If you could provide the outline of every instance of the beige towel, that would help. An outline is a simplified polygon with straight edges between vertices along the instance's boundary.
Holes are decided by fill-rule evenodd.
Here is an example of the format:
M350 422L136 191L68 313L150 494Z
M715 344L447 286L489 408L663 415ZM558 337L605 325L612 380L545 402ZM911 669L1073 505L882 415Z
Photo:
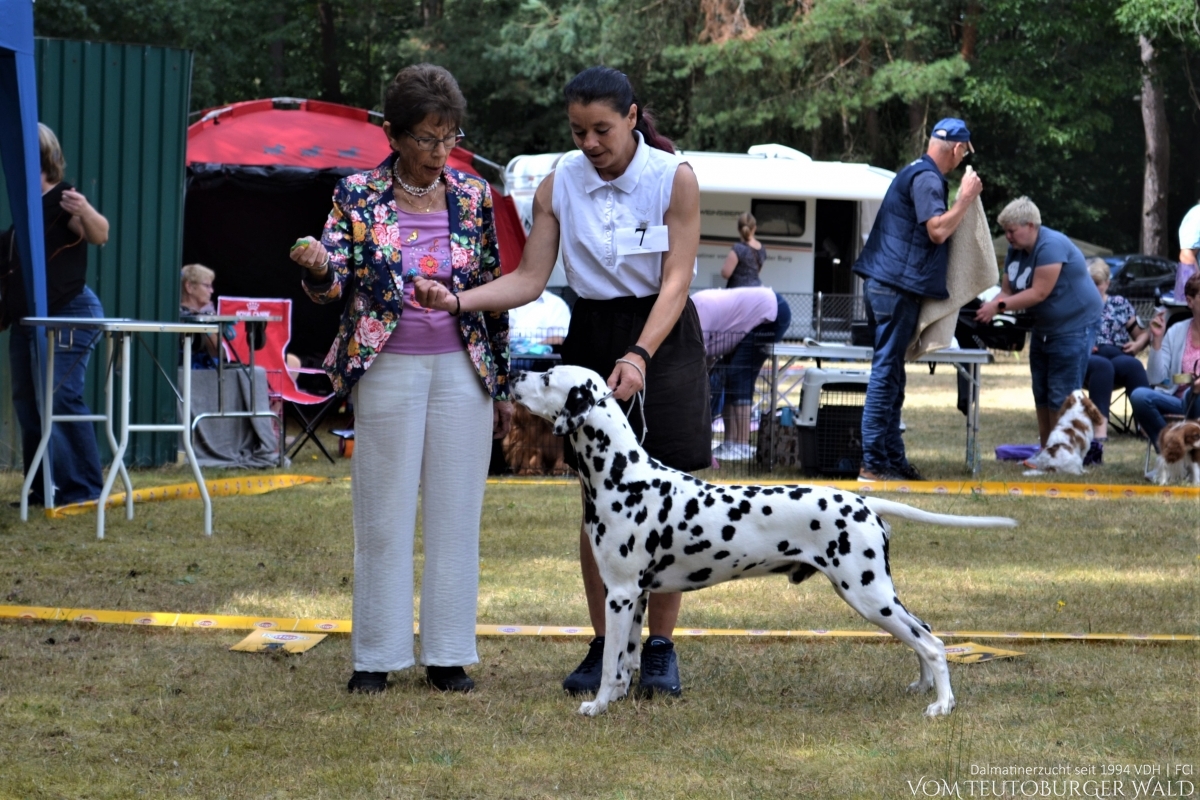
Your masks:
M906 351L906 360L913 361L930 352L951 346L960 308L981 292L997 283L998 273L991 237L981 200L976 198L949 242L947 285L949 296L946 300L926 299L922 304L915 333Z

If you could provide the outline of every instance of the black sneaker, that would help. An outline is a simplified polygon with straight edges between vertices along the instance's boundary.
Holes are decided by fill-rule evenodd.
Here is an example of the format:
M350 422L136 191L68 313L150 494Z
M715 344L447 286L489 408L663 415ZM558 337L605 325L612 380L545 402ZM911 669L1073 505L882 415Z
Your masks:
M905 463L897 467L893 467L891 471L895 474L906 480L913 481L924 481L924 478L914 465L906 461Z
M474 682L465 672L464 668L460 666L447 667L443 666L426 666L426 681L433 687L444 692L471 692L475 686Z
M1082 462L1084 466L1099 465L1103 465L1103 443L1097 440L1093 440L1090 444L1089 449L1085 455Z
M387 687L387 672L373 672L355 671L349 681L347 687L350 693L376 694L385 691Z
M571 695L576 695L597 692L601 684L603 655L605 636L597 636L591 641L587 655L575 670L563 680L562 685L565 691Z
M642 648L640 673L638 687L638 695L649 696L659 693L679 698L682 691L676 656L672 641L662 636L651 636Z

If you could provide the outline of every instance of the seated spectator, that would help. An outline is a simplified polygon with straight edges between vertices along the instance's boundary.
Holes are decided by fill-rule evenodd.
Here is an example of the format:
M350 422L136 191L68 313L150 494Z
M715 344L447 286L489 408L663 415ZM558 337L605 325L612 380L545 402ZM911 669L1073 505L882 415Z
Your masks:
M1135 389L1129 397L1136 421L1156 448L1159 434L1166 425L1165 415L1180 415L1193 419L1200 418L1200 353L1200 273L1192 275L1184 285L1185 302L1192 313L1191 321L1177 323L1167 330L1165 309L1156 312L1150 324L1150 346L1147 371L1150 386Z
M782 297L766 287L745 288L704 290L691 295L701 322L710 369L710 389L715 414L721 412L724 422L724 441L713 452L718 460L749 460L754 454L749 442L751 409L754 384L768 355L767 345L782 340L791 322L791 309Z
M212 300L215 273L210 269L197 263L184 266L181 271L181 286L180 317L184 318L194 315L211 315L216 313ZM219 354L219 337L215 334L193 336L192 369L217 369Z
M1150 332L1142 328L1131 303L1123 297L1107 295L1111 274L1109 266L1101 258L1092 258L1087 263L1088 271L1100 294L1103 304L1096 341L1088 362L1085 384L1091 399L1105 419L1095 430L1095 438L1084 460L1085 465L1102 464L1103 444L1107 437L1107 422L1114 386L1124 387L1130 396L1135 389L1149 385L1146 370L1136 355L1150 340Z
M514 354L544 354L550 352L550 346L562 343L570 323L571 310L563 299L547 289L534 301L509 311L510 351Z

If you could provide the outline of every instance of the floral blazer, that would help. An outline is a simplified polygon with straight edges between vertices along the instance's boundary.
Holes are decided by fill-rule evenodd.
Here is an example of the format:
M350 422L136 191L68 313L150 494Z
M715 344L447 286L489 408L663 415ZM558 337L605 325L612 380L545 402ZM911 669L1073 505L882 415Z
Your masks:
M349 293L336 337L323 364L338 395L346 395L371 364L395 328L402 310L404 274L415 265L406 265L391 181L392 156L372 171L352 175L340 180L333 194L333 207L324 227L322 243L329 253L330 269L327 280L318 284L306 277L302 284L309 297L319 303L338 302ZM444 174L447 190L453 292L458 293L498 278L501 273L491 193L486 181L446 166ZM458 325L468 353L487 392L496 400L508 400L508 312L463 312Z

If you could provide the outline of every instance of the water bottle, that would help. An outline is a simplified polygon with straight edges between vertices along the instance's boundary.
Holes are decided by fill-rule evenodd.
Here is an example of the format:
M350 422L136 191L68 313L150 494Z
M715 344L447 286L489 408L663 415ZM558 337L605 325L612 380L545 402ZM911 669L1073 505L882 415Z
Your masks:
M793 413L790 406L785 406L782 410L780 423L782 427L793 427Z

